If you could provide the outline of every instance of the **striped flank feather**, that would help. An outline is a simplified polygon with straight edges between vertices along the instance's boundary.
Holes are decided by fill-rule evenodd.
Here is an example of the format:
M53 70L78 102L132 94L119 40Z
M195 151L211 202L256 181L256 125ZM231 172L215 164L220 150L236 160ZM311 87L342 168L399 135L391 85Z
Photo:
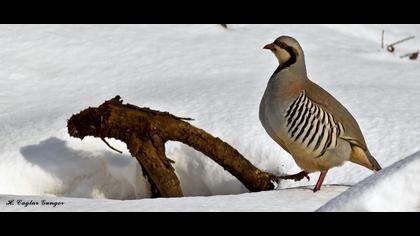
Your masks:
M344 134L344 128L342 124L334 119L334 117L320 106L312 102L306 95L306 91L304 89L300 94L290 105L286 111L285 115L289 136L296 142L302 145L310 152L314 153L316 157L320 157L329 149L334 149L337 145L337 139Z

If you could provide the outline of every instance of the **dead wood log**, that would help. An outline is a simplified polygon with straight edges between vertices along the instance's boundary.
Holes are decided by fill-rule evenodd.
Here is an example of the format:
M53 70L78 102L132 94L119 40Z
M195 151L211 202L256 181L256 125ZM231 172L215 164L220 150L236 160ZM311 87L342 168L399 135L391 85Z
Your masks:
M170 140L179 141L196 149L209 157L238 179L247 188L251 191L257 191L270 190L274 188L273 181L277 181L281 178L260 170L253 165L234 148L220 139L186 122L189 118L178 117L166 112L155 111L148 108L142 108L129 104L124 104L119 95L105 102L97 108L90 107L71 117L68 121L68 133L72 136L82 139L87 136L92 136L100 138L114 138L125 142L130 152L139 162L145 176L151 185L152 197L179 197L183 196L179 181L172 166L173 161L165 156L165 143Z

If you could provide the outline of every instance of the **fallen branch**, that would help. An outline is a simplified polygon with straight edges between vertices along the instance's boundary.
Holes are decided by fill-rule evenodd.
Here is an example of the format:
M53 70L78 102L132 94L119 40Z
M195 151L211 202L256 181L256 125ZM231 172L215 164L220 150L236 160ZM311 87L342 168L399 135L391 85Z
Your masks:
M409 36L409 37L402 39L393 43L388 45L387 48L388 51L390 52L394 52L395 49L394 46L401 43L415 38L415 36Z
M399 57L402 58L409 57L410 60L414 60L417 59L419 52L420 51L415 51L417 52L413 52L405 54Z
M126 143L131 155L136 158L142 167L143 173L151 185L152 197L179 197L183 196L179 181L172 166L173 161L165 156L165 143L170 140L183 142L206 155L220 165L240 181L251 191L271 190L275 187L272 181L278 181L283 177L278 177L258 169L247 160L234 148L220 139L186 122L189 118L177 117L169 113L152 110L148 108L142 108L129 104L123 104L119 96L105 102L97 108L90 107L71 117L68 121L68 131L71 136L82 139L87 136L99 137L104 141L104 137L117 139Z
M402 39L391 44L390 45L390 46L394 46L403 42L407 41L411 39L413 39L416 37L414 36L409 36L409 37Z

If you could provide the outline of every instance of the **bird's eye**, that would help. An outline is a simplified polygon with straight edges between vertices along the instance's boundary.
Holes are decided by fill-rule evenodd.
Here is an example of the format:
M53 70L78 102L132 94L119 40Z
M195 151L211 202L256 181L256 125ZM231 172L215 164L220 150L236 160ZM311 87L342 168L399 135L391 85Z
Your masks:
M274 41L274 44L277 45L277 46L282 48L283 47L283 43L282 42Z
M276 41L275 40L274 44L281 48L285 49L285 48L289 46L285 43Z

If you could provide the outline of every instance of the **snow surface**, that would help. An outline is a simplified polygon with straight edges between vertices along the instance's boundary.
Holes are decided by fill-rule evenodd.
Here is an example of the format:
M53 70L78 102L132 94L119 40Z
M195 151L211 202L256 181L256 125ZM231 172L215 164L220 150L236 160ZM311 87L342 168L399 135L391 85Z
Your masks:
M420 136L420 67L419 60L400 59L398 55L420 49L420 42L418 38L399 45L394 55L380 49L380 31L385 28L385 42L390 43L411 35L420 36L420 25L231 25L228 30L215 25L0 25L0 139L0 195L33 195L81 198L132 199L147 198L151 195L138 163L129 154L123 142L108 140L112 145L125 153L119 156L98 139L86 138L82 141L67 136L66 121L73 114L89 106L96 106L118 94L127 102L194 118L192 124L204 129L234 146L257 167L275 174L294 173L300 171L291 157L266 134L258 119L258 107L268 79L276 67L276 61L271 53L262 50L262 46L281 35L290 35L298 39L305 51L308 73L311 79L326 89L345 105L357 119L372 153L384 168L419 150ZM244 193L248 192L240 182L204 155L180 143L171 142L166 145L167 156L176 161L175 168L186 196L202 196ZM325 199L318 198L322 193L303 195L294 187L314 185L319 173L313 173L310 182L283 181L274 193L250 193L231 196L234 202L246 196L272 195L287 195L292 187L296 199L307 196L308 202L319 201L316 205L289 201L290 210L314 210L321 206ZM373 174L368 169L349 163L341 167L330 170L325 181L334 190L331 198L347 188L341 186L353 185ZM255 205L255 209L270 209L272 202L265 202L268 206ZM147 203L161 200L144 199ZM224 196L197 199L216 199ZM112 200L94 200L108 202Z
M410 156L397 162L374 175L370 176L333 199L319 209L317 211L420 211L420 185L417 180L420 180L420 151Z
M145 212L153 211L178 212L211 211L224 212L280 211L313 211L341 192L348 188L345 186L323 186L323 190L314 196L311 188L307 187L299 188L295 188L279 191L270 191L255 193L245 193L237 195L222 195L207 197L160 198L158 199L122 200L96 199L52 197L28 196L0 195L0 211L93 211L97 212L120 211L128 211ZM14 200L13 205L7 205L9 200ZM43 201L53 203L49 205L43 205ZM31 202L39 205L24 205ZM300 205L295 203L300 201ZM19 199L23 202L18 203ZM53 206L54 203L58 205Z

